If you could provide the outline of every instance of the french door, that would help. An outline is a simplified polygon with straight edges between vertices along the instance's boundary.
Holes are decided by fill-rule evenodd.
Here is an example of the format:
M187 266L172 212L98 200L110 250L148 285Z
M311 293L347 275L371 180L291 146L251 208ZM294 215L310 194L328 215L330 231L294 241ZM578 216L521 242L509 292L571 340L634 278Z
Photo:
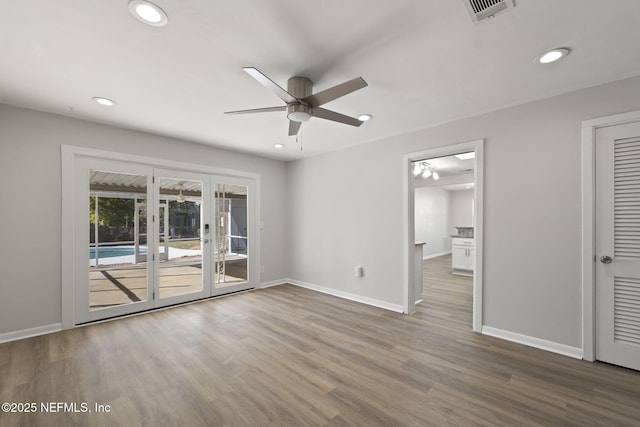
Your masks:
M257 278L250 274L255 249L252 234L255 228L254 200L255 182L250 179L157 168L150 166L108 160L81 158L76 162L74 212L76 218L74 246L75 274L75 324L83 323L253 288Z

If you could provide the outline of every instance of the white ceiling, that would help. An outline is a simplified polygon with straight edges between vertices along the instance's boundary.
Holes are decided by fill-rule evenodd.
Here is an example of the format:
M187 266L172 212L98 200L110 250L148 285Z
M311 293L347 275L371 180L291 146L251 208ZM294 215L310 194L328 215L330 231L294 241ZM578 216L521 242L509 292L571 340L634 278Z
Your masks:
M640 74L640 0L518 0L516 8L476 26L472 23L462 0L325 0L321 2L294 0L155 0L170 16L166 27L151 27L136 20L129 12L126 0L0 0L0 102L252 153L285 160L310 156L581 88ZM301 75L313 79L315 92L361 75L370 86L323 106L348 115L371 113L375 118L357 128L315 118L301 127L302 152L294 137L286 137L288 127L285 112L225 117L224 111L283 105L281 101L240 69L253 65L283 87L290 76ZM569 46L573 54L558 63L542 66L534 59L546 49ZM95 95L117 100L117 106L108 109L91 101ZM274 143L287 144L281 151L272 147Z

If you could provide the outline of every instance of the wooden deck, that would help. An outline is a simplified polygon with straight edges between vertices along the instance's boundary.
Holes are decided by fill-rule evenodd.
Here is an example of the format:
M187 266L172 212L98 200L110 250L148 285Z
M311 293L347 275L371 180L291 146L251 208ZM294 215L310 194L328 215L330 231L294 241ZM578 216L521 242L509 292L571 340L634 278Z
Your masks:
M147 300L147 268L146 263L136 265L114 266L94 268L89 269L89 295L90 309L93 310ZM177 260L160 262L160 279L159 284L160 298L164 298L196 292L202 290L202 266L200 257L186 258ZM227 261L226 274L223 281L215 284L217 288L234 285L246 281L247 276L246 271L247 265L246 258L236 258Z

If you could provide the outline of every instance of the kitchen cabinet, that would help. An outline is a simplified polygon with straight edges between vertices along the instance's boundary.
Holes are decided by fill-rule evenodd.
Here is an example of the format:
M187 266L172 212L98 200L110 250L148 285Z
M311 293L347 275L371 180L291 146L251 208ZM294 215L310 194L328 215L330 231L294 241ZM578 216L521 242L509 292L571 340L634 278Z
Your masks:
M473 273L475 258L475 243L473 238L460 238L454 237L452 240L452 269L454 274L463 274L470 275Z

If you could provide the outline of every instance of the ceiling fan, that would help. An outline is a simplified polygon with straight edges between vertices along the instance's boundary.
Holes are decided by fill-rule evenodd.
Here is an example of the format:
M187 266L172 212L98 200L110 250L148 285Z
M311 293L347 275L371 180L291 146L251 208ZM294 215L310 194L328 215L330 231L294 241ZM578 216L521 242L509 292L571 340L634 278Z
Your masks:
M198 189L194 189L190 190L185 187L184 182L179 182L177 186L178 192L176 195L175 192L176 187L170 188L167 189L167 194L175 195L175 201L180 204L187 202L199 202L202 200L201 191Z
M322 105L367 86L366 82L361 76L312 95L312 81L305 77L296 76L289 78L286 91L257 69L252 67L245 67L242 69L286 103L282 106L225 112L225 114L242 114L281 111L287 111L287 116L289 120L289 136L297 135L302 122L307 122L312 116L358 127L364 122L361 120L319 107Z

